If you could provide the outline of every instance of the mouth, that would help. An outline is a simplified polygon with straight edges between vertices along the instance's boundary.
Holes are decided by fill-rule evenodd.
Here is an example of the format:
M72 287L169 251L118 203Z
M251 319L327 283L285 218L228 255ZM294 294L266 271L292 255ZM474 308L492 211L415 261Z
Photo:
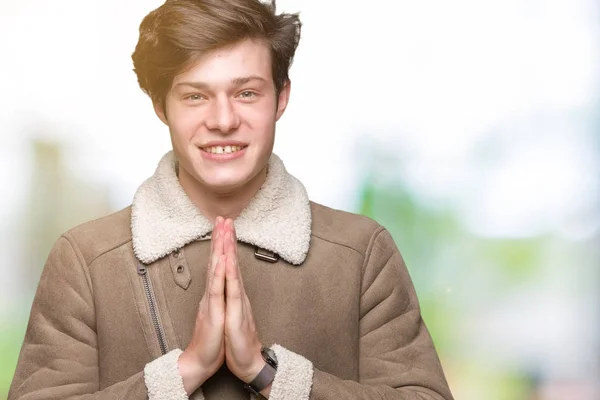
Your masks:
M236 153L245 149L248 146L234 146L228 145L226 146L219 146L201 147L201 150L207 153L216 154L231 154Z

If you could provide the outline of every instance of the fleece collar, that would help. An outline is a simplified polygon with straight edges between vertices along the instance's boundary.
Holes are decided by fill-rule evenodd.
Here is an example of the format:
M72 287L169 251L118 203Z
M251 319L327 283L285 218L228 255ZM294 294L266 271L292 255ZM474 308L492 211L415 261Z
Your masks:
M208 220L198 209L184 191L176 175L177 163L174 154L171 150L161 160L153 176L146 180L138 189L133 199L131 224L134 253L139 260L147 264L155 261L193 241L206 237L213 230L213 222ZM305 259L309 248L311 231L311 216L310 205L307 193L302 183L286 171L283 162L273 153L269 159L267 177L262 187L234 222L238 240L254 245L278 254L281 258L294 265L300 265Z

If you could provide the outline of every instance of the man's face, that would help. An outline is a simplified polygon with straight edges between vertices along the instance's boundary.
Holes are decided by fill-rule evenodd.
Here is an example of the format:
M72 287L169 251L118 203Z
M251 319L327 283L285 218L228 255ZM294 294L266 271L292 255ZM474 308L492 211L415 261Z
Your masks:
M289 83L285 86L277 98L271 70L270 52L266 44L260 41L246 40L232 46L220 49L205 55L188 70L176 77L165 101L166 117L162 110L162 106L156 103L155 108L158 115L169 127L174 152L179 162L179 178L183 186L192 185L214 193L231 193L241 189L258 179L264 179L264 172L274 144L275 124L284 112L289 96Z

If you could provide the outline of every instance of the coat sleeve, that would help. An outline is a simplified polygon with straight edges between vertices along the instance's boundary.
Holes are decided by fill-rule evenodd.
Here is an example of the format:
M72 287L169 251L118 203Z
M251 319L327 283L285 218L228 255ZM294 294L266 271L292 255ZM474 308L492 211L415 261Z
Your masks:
M279 361L279 367L271 389L270 400L298 399L307 400L362 399L379 400L452 400L453 398L445 378L439 359L428 331L422 319L415 290L403 260L389 232L381 226L373 233L365 258L361 291L359 335L359 382L341 379L315 368L309 360L278 345L273 346Z
M32 307L29 321L16 370L8 396L8 400L77 399L129 399L134 400L167 398L172 399L187 399L181 378L177 371L177 351L167 354L147 364L145 369L109 387L99 390L99 379L96 323L92 285L88 269L69 236L65 233L55 244L51 251L41 276ZM196 393L194 399L203 399L202 393ZM157 387L161 387L156 396L153 392Z

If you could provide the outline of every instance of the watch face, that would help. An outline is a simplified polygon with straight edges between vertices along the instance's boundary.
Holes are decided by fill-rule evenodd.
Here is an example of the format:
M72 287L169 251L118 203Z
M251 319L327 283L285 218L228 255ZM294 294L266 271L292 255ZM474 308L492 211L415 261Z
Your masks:
M262 354L265 361L275 368L277 367L277 358L275 353L272 349L264 347L261 351Z

